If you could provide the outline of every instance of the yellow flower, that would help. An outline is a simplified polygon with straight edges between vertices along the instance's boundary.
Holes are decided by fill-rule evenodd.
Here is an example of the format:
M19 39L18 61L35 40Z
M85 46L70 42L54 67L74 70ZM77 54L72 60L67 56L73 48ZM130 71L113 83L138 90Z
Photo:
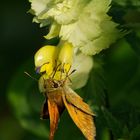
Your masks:
M53 77L51 78L59 80L61 79L67 75L70 70L72 64L73 58L73 47L71 43L65 42L65 43L58 46L57 47L53 46L47 45L39 49L35 55L35 66L38 71L39 69L39 73L44 73L46 78Z
M35 55L35 64L37 72L43 74L43 78L45 79L52 78L56 80L68 79L67 78L68 76L70 81L70 78L72 83L71 86L74 89L78 89L84 86L86 83L88 79L89 73L91 70L93 66L93 60L91 56L89 56L85 55L80 52L76 52L73 47L71 43L66 42L62 42L57 46L52 46L48 45L43 47L39 49ZM42 85L39 85L40 89L40 91L43 91L43 89Z
M48 74L46 75L51 75L56 64L57 57L58 51L58 50L56 46L47 45L39 49L35 55L34 59L35 61L35 66L38 71L39 69L39 73L44 73L44 72Z
M73 53L74 53L72 44L67 42L66 42L62 45L64 46L60 46L61 48L59 54L58 60L61 64L61 65L63 68L64 72L68 72L70 69L73 62Z

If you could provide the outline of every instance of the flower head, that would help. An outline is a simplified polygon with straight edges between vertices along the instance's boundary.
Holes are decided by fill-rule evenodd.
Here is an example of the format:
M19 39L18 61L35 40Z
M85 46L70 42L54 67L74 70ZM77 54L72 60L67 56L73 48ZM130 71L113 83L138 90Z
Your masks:
M87 55L94 55L107 48L119 38L123 35L120 32L117 28L118 24L112 21L111 17L107 14L109 10L111 2L111 0L47 0L49 1L41 0L30 0L31 4L31 8L34 13L35 17L35 21L39 23L43 26L50 24L51 25L50 30L50 31L45 37L46 39L50 39L59 36L62 41L67 41L71 43L75 47L73 48L78 48L81 52Z

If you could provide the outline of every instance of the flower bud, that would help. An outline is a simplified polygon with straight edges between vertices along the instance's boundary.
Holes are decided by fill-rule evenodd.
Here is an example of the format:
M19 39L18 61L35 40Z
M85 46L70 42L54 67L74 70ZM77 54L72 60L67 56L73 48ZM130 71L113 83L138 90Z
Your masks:
M49 45L47 45L39 49L35 55L34 59L35 63L35 67L38 69L39 67L39 73L41 72L45 72L46 70L46 72L49 76L52 72L54 67L55 67L57 56L57 47Z

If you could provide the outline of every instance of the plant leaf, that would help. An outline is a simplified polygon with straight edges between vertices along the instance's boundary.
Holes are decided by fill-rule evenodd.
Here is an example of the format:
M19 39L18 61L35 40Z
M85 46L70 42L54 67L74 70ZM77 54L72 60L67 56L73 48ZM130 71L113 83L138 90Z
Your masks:
M92 105L97 105L98 107L103 105L104 107L106 104L106 100L105 102L106 95L105 93L107 88L106 85L105 79L105 75L102 64L103 63L100 57L99 59L97 55L97 59L95 56L94 59L94 65L92 70L90 74L88 82L84 89L84 98L85 98L90 101Z
M130 134L130 140L136 140L140 139L140 124L138 124L137 127L134 128Z
M140 45L139 47L140 42L140 38L133 32L132 32L126 36L126 38L128 42L131 46L132 48L135 52L139 58L140 60Z
M107 126L112 132L116 138L121 138L122 134L122 126L120 122L109 112L106 108L102 107L102 112L106 121L106 124Z

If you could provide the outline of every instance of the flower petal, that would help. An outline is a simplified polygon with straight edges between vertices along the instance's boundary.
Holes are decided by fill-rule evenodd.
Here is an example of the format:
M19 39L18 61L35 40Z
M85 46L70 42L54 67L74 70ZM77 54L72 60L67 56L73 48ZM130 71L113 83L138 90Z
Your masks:
M70 78L72 82L72 86L71 84L72 89L78 89L84 86L85 86L86 83L88 79L89 75L90 72L93 66L93 60L91 56L88 56L81 53L77 53L74 57L74 62L71 69L73 70L77 70L72 74L71 73Z

